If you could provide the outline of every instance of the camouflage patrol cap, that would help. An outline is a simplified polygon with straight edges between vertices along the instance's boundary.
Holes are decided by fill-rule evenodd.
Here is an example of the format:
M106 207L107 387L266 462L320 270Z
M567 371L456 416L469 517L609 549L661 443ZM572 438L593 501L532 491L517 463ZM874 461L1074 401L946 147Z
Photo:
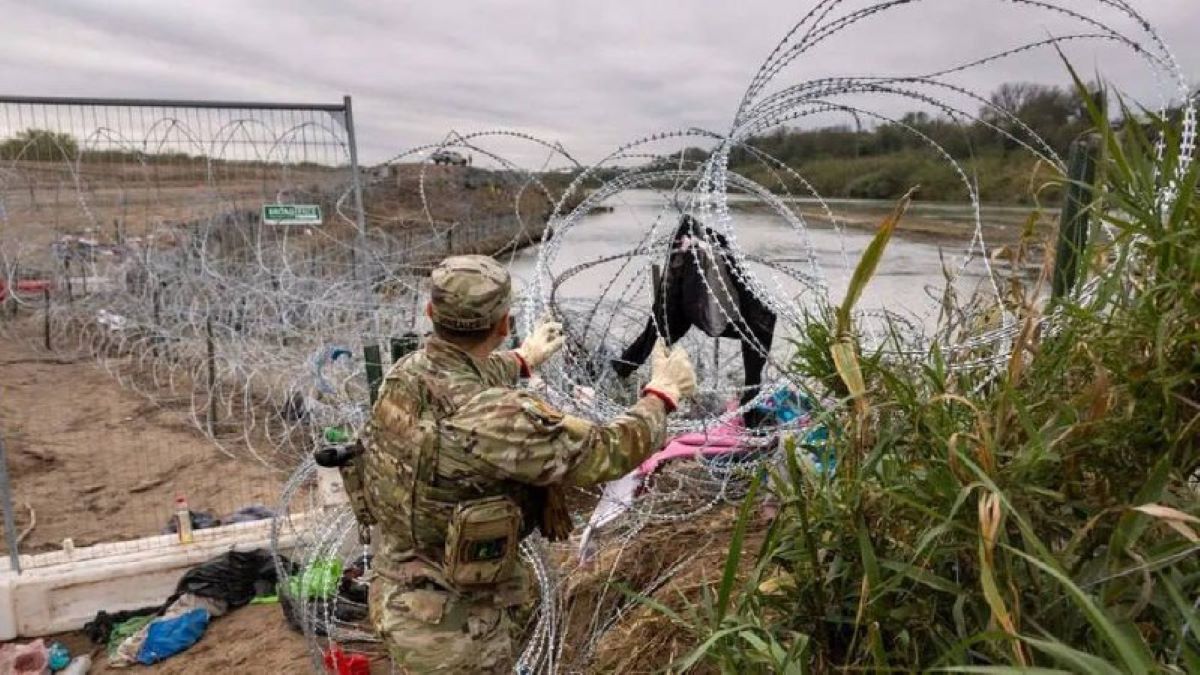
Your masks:
M431 315L434 324L455 330L471 331L488 329L495 325L509 309L511 302L511 279L506 269L490 257L479 255L464 255L445 258L431 273L432 290Z

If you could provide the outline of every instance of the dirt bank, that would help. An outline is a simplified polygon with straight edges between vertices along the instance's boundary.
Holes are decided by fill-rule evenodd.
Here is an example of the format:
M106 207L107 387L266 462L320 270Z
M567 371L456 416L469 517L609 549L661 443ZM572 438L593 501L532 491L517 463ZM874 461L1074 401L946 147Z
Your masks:
M158 407L152 401L124 388L88 356L65 351L48 352L38 344L37 326L25 322L0 326L0 427L8 452L8 467L16 505L18 532L29 530L20 547L24 554L57 549L65 538L72 538L76 546L124 540L160 533L170 516L175 495L184 494L191 508L225 516L249 504L274 505L280 493L283 475L254 461L228 457L200 435L180 413Z

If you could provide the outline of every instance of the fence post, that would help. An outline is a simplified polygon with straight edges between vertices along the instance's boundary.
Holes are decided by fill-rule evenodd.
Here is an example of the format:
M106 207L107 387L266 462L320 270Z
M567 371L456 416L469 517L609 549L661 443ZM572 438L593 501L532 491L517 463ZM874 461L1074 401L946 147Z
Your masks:
M368 381L370 402L373 406L376 401L383 377L381 348L376 344L365 344L363 350L365 363L366 375Z
M19 546L18 547L12 492L7 467L7 455L2 430L0 428L0 492L3 500L5 537L8 544L11 570L19 574L21 573Z
M1098 138L1093 134L1072 143L1069 153L1067 183L1058 230L1052 285L1052 298L1060 298L1068 294L1074 287L1078 276L1079 258L1087 244L1090 222L1090 211L1088 207L1096 177L1097 155L1099 149Z
M215 424L217 420L217 412L215 386L216 379L215 368L215 350L211 317L206 317L206 350L207 372L207 383L209 391L209 402L207 418L207 425L209 434L213 434Z
M366 255L366 224L360 172L358 161L356 137L352 108L352 98L347 94L343 99L348 148L352 174L352 183L354 200L356 212L356 224L357 230L355 247L352 253L352 273L355 281L364 282L364 292L367 311L370 311L373 303L371 286L361 272L358 261Z
M44 308L44 344L47 351L52 351L51 333L50 326L50 321L51 301L49 288L43 288Z

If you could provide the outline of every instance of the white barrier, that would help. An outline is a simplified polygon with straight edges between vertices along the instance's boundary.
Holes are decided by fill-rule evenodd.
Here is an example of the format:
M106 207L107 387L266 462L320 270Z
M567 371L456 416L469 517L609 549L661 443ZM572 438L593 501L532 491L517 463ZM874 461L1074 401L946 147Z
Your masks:
M177 543L176 535L163 535L137 540L22 557L22 574L13 571L8 560L0 561L0 640L36 637L80 629L101 610L112 612L162 604L170 595L187 569L232 549L245 550L270 547L271 520L262 520L197 531L195 541L186 545ZM286 528L290 533L304 529L313 516L308 514L291 516L293 527ZM294 535L280 536L279 547L285 551L292 548Z

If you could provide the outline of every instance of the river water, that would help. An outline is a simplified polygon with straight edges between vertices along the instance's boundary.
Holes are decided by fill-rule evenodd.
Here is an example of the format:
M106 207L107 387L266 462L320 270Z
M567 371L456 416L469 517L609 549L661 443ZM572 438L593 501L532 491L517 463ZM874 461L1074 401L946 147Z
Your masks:
M891 310L929 326L936 318L938 302L946 283L944 268L957 275L955 286L961 297L992 287L977 246L972 261L963 266L974 225L970 205L914 205L904 222L913 224L915 232L902 231L890 242L879 268L857 306L864 310ZM556 297L576 298L583 303L598 300L617 306L639 308L644 318L650 299L647 270L652 261L647 256L601 263L594 262L633 250L656 226L659 239L675 229L676 211L664 208L664 196L652 190L630 190L606 202L613 210L589 215L569 230L560 233L548 264L552 279L577 266L596 263L563 281ZM747 255L773 261L778 268L812 275L814 267L827 284L829 298L840 303L856 263L874 235L869 224L878 223L893 206L890 202L840 200L829 204L842 222L859 224L837 231L827 220L814 217L822 211L815 202L799 201L794 207L807 217L807 228L799 233L780 216L743 198L730 198L737 247ZM781 302L811 303L819 297L819 292L781 272L764 265L752 264L749 268ZM531 247L511 255L508 260L516 284L524 289L532 282L540 247ZM1026 209L995 207L983 211L986 233L1009 231L1025 217Z

